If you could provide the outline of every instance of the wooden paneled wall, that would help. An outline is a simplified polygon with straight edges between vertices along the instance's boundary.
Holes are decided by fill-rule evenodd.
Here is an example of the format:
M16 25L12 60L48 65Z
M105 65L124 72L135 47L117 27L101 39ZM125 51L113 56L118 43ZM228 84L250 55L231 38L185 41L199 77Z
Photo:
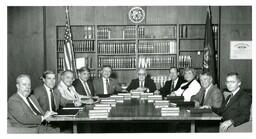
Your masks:
M16 92L16 76L22 73L30 74L32 81L32 88L40 84L39 77L44 69L44 48L43 41L44 43L43 32L43 7L9 7L8 10L8 96Z
M8 94L10 94L16 90L15 85L15 78L20 73L29 73L32 78L32 87L41 84L38 78L46 65L46 69L52 70L56 71L56 25L65 25L65 7L46 7L44 12L42 7L9 7L8 10ZM230 71L234 70L240 73L242 78L244 87L248 88L252 88L252 64L251 60L229 60L229 42L232 40L252 40L252 34L251 7L221 7L221 32L220 36L221 40L220 51L220 66L221 86L223 89L226 74ZM144 7L146 11L146 18L145 23L150 24L205 24L206 6L147 6L149 7ZM71 7L70 9L71 25L88 24L131 24L126 15L131 7L124 6L120 7L88 7ZM213 23L218 23L219 19L219 7L212 7ZM133 71L128 74L130 79L135 77L135 71ZM127 75L122 74L121 78L127 78ZM44 57L44 52L46 52L46 57ZM45 13L45 21L43 16Z

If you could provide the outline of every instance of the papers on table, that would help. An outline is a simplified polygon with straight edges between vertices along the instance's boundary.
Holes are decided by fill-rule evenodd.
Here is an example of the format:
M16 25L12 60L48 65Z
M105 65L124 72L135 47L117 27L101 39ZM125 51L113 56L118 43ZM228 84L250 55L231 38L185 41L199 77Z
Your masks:
M154 104L155 108L162 108L170 106L169 105L169 101L167 100L155 100Z
M164 108L161 108L161 116L179 116L180 108L178 107L168 107Z

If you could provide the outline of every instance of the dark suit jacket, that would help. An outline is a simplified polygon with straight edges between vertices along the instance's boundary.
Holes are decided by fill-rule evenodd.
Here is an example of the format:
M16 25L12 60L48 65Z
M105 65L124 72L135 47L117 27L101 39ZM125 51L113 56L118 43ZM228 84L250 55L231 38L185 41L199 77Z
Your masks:
M159 90L161 95L165 97L166 96L172 92L170 92L172 81L172 80L168 81L167 81L163 87ZM173 92L174 91L175 91L180 88L181 84L187 82L181 77L179 77L175 87L174 88Z
M73 83L73 85L75 89L77 92L78 93L81 95L85 95L86 96L87 95L84 87L83 86L83 85L80 79L76 79ZM90 90L92 96L94 96L94 89L93 82L90 78L88 81L87 79L87 83Z
M217 86L218 85L212 85L209 89L206 96L205 96L204 100L203 105L207 105L215 108L220 108L222 104L223 98L223 96L221 92ZM195 95L194 94L191 98L191 101L195 101L194 100L199 102L200 105L203 100L204 95L203 90L205 89L201 88L199 92Z
M149 89L150 92L154 92L156 90L156 86L153 80L148 77L146 77L145 80L144 86ZM135 89L137 89L139 86L139 79L137 78L138 79L133 79L129 85L126 90L129 91Z
M94 92L95 95L100 94L104 94L104 92L103 79L101 78L97 78L93 80ZM110 86L110 93L108 94L116 94L122 90L121 87L115 79L109 78Z
M252 100L252 98L244 91L240 89L236 94L232 97L227 105L223 103L222 107L218 109L215 109L214 107L213 111L222 116L224 121L228 120L232 120L235 127L240 125L244 123L249 121L250 117L250 111Z
M41 120L42 120L41 116L35 115L33 112L20 96L16 93L10 97L8 101L8 117L12 126L17 127L23 127L36 128L41 124ZM36 99L32 94L30 97L33 102L41 113L44 114L44 112L40 106Z
M33 92L42 109L45 111L43 112L49 111L49 101L46 89L43 84L42 86L40 86L34 89L34 92ZM64 106L68 103L72 103L72 101L67 100L61 96L61 95L57 88L56 87L53 91L54 101L56 110L55 108L55 112L56 111L58 110L60 106Z

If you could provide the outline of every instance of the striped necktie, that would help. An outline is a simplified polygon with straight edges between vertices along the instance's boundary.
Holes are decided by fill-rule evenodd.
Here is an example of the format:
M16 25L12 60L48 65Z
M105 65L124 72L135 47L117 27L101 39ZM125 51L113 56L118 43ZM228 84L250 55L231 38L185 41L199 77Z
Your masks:
M26 99L28 102L33 112L37 114L36 115L42 116L43 114L39 111L38 111L31 101L29 97L26 98Z

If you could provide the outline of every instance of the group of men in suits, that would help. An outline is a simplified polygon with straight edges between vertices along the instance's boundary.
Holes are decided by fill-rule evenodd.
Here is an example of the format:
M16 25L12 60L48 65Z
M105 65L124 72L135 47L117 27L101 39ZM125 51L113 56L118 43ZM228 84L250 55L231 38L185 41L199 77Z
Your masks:
M58 126L47 122L47 118L57 112L60 107L63 107L69 103L79 106L83 103L88 104L92 104L94 99L99 99L99 95L108 95L115 94L121 91L121 87L117 81L110 77L113 69L109 66L103 66L101 72L102 77L92 80L90 77L90 71L88 68L84 67L78 70L78 78L74 80L73 72L68 70L61 73L60 81L56 86L56 80L55 73L51 71L44 72L41 77L43 82L42 85L34 89L33 93L31 95L31 82L29 76L23 74L17 77L17 93L8 99L8 117L13 126L28 127L36 127L37 132L59 132ZM250 116L251 98L247 93L240 89L241 81L237 73L231 73L226 76L226 84L228 92L221 93L220 89L213 82L211 74L205 73L200 74L200 85L196 78L196 73L194 69L189 68L184 70L184 77L180 76L178 68L170 68L170 74L171 80L166 82L164 86L158 90L153 80L148 77L146 69L139 69L137 72L137 79L132 80L126 90L129 91L134 91L153 92L156 94L160 94L164 97L169 96L184 96L185 101L194 101L197 107L209 108L223 117L223 121L220 126L220 131L223 132L227 131L231 127L235 127L248 121Z

